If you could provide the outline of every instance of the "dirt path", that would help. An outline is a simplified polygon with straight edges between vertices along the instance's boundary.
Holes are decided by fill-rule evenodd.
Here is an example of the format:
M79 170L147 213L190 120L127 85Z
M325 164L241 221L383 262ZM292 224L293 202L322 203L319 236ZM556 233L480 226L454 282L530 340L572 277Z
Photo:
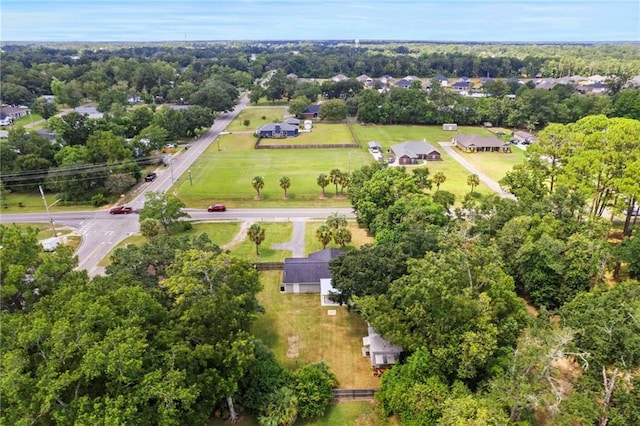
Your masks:
M249 228L253 222L242 222L240 229L238 232L230 242L226 244L221 247L224 251L225 250L229 249L238 244L239 244L245 240L247 236L247 232Z

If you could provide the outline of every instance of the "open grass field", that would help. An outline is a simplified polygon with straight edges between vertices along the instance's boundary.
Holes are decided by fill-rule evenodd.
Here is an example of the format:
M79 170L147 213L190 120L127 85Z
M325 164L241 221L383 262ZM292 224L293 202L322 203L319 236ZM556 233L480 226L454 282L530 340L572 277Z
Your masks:
M282 275L282 271L263 271L260 276L264 288L258 295L259 302L265 309L265 313L260 316L253 327L253 333L270 347L280 362L287 368L294 369L305 364L324 360L336 375L340 388L376 388L380 386L379 379L372 375L369 359L361 356L362 338L368 333L365 321L357 314L348 312L345 307L321 307L319 294L282 294L279 290ZM329 309L337 310L337 315L333 316L326 315Z
M195 236L205 233L208 235L212 242L221 247L229 243L240 230L240 223L235 222L205 223L200 223L194 222L192 230L185 233L185 234Z
M27 193L13 192L2 196L0 203L1 207L0 214L21 213L30 213L45 212L45 206L42 197L36 189L34 192ZM94 206L89 204L80 206L64 206L56 202L57 198L57 194L45 192L45 196L51 212L70 211L82 209L92 209Z
M310 133L301 133L296 137L280 139L263 138L260 142L261 145L285 145L289 144L294 145L310 145L317 144L321 145L334 144L348 144L355 143L347 125L345 124L326 124L315 124Z
M343 198L333 199L333 188L327 187L328 199L320 199L322 191L317 184L317 178L320 173L329 173L331 169L338 168L345 171L357 169L371 162L373 157L363 149L331 149L253 150L255 139L251 134L230 134L219 137L221 150L218 152L217 143L212 144L191 167L193 185L190 184L188 177L182 176L176 184L178 196L189 207L199 208L217 202L224 202L229 207L349 207L349 201ZM261 192L262 200L253 200L257 193L250 184L254 176L262 176L266 185ZM292 185L288 191L289 200L282 200L284 193L279 186L279 179L283 176L289 176Z
M346 246L344 250L349 250L358 248L367 243L373 243L374 239L366 230L358 226L359 225L354 221L348 223L348 228L352 234L352 242ZM325 223L321 221L306 222L305 239L305 253L306 255L323 249L322 245L317 239L315 235L316 231L320 225ZM332 241L327 246L327 248L340 248L339 245Z
M525 151L516 147L512 147L512 153L506 153L489 152L467 153L458 150L459 154L476 167L483 173L492 179L498 181L504 177L506 173L510 171L516 165L525 162Z
M225 129L230 132L239 131L249 131L253 132L256 128L268 123L273 122L283 121L286 109L284 107L262 108L254 108L248 107L240 112L234 121ZM244 126L243 121L249 119L251 124L248 127Z

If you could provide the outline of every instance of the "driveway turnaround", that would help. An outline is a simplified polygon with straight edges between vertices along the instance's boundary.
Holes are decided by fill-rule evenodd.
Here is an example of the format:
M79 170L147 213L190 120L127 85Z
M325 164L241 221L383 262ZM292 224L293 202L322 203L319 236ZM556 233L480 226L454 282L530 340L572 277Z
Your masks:
M498 183L487 176L466 160L458 153L451 142L438 142L448 154L471 173L478 175L480 181L486 184L491 189L503 198L516 199L514 195L503 190Z

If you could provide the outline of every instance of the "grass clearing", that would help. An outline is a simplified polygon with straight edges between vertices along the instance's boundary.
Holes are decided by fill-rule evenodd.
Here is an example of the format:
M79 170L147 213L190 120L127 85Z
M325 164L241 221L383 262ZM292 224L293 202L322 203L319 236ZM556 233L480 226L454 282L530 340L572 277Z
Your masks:
M327 187L328 198L320 199L322 191L317 184L317 177L322 173L328 174L332 168L337 168L344 171L355 170L373 161L372 157L365 149L326 149L252 150L255 139L251 134L230 134L219 137L221 150L218 152L217 143L212 144L191 167L193 186L184 175L176 183L177 196L189 207L201 208L214 202L224 202L229 207L348 207L351 203L345 198L332 198L333 188ZM261 192L262 200L254 200L256 193L251 184L254 176L262 176L266 185ZM288 200L282 200L284 193L279 186L279 179L283 176L289 176L292 185L288 191Z
M271 245L284 243L290 241L292 236L293 225L288 222L284 223L282 222L270 223L260 222L259 224L265 231L265 240L259 245L259 255L256 255L256 248L254 243L247 238L236 246L229 248L232 254L250 262L271 262L284 261L285 258L291 256L291 251L273 249Z
M493 180L498 181L504 177L506 173L512 170L513 166L525 162L525 151L512 146L512 153L487 152L467 153L458 150L458 153L482 172Z
M189 235L194 237L204 233L208 235L212 242L221 247L229 243L240 230L240 223L236 222L204 223L192 222L193 226L193 230L185 232L186 235Z
M373 243L374 239L367 231L366 229L362 228L355 222L350 221L347 226L352 234L352 242L345 247L346 250L350 250L358 248L367 243ZM320 221L310 221L306 223L305 238L305 253L306 255L323 249L322 245L315 236L317 228L326 222ZM339 245L332 241L327 246L327 248L340 248Z
M232 132L237 131L248 131L252 133L257 128L267 123L283 121L286 109L284 107L262 108L255 108L247 107L246 109L242 110L234 120L227 126L226 131ZM242 123L246 120L250 121L249 126L246 126Z
M120 242L112 249L110 253L105 256L98 264L98 266L105 267L109 266L111 263L111 254L118 248L122 247L126 247L129 245L134 245L139 247L148 241L147 238L139 234L135 235L131 235Z
M280 294L282 271L263 271L260 278L264 288L258 295L258 300L266 312L254 323L253 333L272 349L277 358L286 368L293 369L309 363L325 361L336 375L339 388L377 388L380 384L379 378L373 376L369 359L361 355L362 337L367 335L367 327L365 321L357 314L350 312L344 307L321 307L319 294ZM329 309L337 310L337 316L326 315ZM290 338L298 338L294 348L290 347ZM291 357L286 354L296 353L298 357Z

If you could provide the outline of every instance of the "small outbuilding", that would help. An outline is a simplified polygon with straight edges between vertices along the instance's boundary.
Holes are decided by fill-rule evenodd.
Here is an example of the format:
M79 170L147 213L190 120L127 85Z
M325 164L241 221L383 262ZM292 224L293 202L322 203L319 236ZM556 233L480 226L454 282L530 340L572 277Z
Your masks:
M442 129L446 131L457 131L457 124L451 123L446 123L442 125Z
M404 348L392 344L386 340L372 328L370 324L368 324L368 335L362 338L363 343L362 352L363 356L370 357L372 368L384 368L397 363Z

